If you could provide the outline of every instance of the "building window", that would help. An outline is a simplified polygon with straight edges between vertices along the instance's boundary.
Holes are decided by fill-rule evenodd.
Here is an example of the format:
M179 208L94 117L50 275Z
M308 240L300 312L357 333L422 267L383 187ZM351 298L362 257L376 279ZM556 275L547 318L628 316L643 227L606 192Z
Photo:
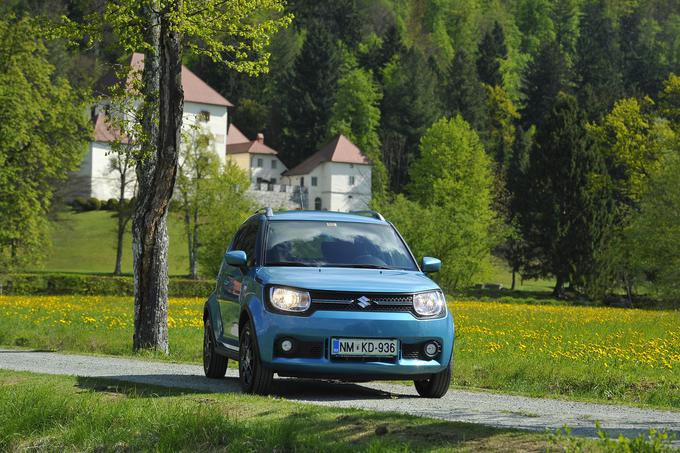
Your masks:
M355 185L355 176L349 176L349 185L351 186Z
M318 181L317 177L311 177L311 186L317 186Z
M200 111L197 115L197 120L200 122L208 122L210 119L210 113L211 112L203 110L205 111Z
M300 186L303 187L304 187L304 177L300 177Z
M319 211L320 210L322 209L322 201L320 197L316 197L314 201L315 210Z
M272 169L276 169L277 167L277 162L276 160L272 160L271 163L271 167Z
M263 166L263 160L262 158L258 158L257 161L257 166L258 168L262 168Z
M276 184L277 182L276 178L271 178L270 180L270 184Z

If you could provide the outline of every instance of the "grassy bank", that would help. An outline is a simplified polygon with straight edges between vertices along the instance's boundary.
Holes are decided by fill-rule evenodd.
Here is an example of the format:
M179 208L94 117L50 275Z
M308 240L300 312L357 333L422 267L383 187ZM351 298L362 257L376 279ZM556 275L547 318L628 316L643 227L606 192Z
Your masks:
M110 211L96 211L77 213L66 211L59 214L59 220L51 222L50 229L51 248L45 251L46 256L42 264L25 270L30 271L38 271L47 270L51 272L101 273L110 274L114 270L116 251L116 222ZM183 224L174 215L169 216L168 228L171 245L169 252L169 275L188 275L188 254ZM130 228L125 233L122 266L122 272L132 274L132 250Z
M680 311L674 311L496 303L492 302L450 301L456 323L456 335L453 385L507 391L539 396L553 396L650 405L655 407L680 408ZM133 322L132 299L119 297L37 296L6 296L0 298L0 340L1 345L120 355L130 355ZM178 298L171 299L169 320L171 353L166 359L190 362L201 362L203 298Z
M494 429L471 424L448 422L388 413L328 408L289 402L284 400L235 394L212 394L190 393L102 380L0 371L0 451L35 450L66 451L336 451L543 451L552 446L550 435Z

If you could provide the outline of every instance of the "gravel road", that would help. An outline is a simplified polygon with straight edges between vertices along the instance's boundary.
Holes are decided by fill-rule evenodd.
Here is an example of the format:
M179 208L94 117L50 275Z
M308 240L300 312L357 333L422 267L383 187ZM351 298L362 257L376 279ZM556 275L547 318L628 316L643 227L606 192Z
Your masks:
M379 411L391 411L426 417L483 424L497 427L541 431L569 426L574 435L595 436L594 422L598 420L611 436L634 436L651 428L666 429L680 437L680 412L644 409L626 406L587 403L458 390L450 390L444 398L437 400L418 398L413 387L385 383L353 384L311 380L277 379L274 395L294 401L330 406L358 408ZM239 392L236 370L230 369L225 380L210 380L204 377L202 367L194 365L154 362L115 357L71 355L48 352L8 350L0 349L0 368L19 371L27 371L51 374L109 378L123 381L210 392ZM680 438L674 444L680 446Z

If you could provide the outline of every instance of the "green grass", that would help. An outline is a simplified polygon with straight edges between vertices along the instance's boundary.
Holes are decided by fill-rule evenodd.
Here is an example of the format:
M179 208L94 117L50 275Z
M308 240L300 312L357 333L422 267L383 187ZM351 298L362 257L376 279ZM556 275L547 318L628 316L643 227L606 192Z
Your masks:
M47 252L44 260L39 267L28 268L27 271L72 272L79 273L112 273L115 265L116 247L116 221L108 211L96 211L77 213L68 211L59 214L59 220L51 222L50 231L51 248ZM170 248L169 253L169 275L188 275L188 254L183 223L171 214L169 221ZM129 224L125 235L122 265L122 272L132 274L132 252L130 228Z
M144 451L327 451L332 452L385 451L544 451L553 446L549 435L497 429L472 424L449 422L397 414L348 409L335 409L297 403L279 399L233 394L209 394L175 390L96 379L0 371L0 451L37 450L62 451Z
M645 405L680 410L680 311L623 309L617 308L466 301L449 301L456 323L453 384L459 387L492 390L528 395ZM123 355L130 355L133 321L132 298L67 296L0 296L0 345L75 352ZM201 363L203 298L177 298L170 301L170 356L155 356L164 360Z

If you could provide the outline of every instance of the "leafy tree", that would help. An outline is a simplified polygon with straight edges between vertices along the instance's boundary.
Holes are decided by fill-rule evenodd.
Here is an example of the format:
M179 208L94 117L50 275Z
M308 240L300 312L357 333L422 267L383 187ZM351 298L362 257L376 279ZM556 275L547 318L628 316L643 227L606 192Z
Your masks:
M0 269L4 270L35 261L49 244L47 215L57 186L65 181L70 171L76 170L83 156L91 129L84 114L85 100L65 79L54 75L55 69L47 60L47 51L35 22L27 17L19 19L10 15L0 19L0 150Z
M530 164L528 172L527 208L521 218L522 229L530 251L531 265L528 270L539 276L554 276L556 280L554 295L562 296L565 283L570 282L575 289L585 288L584 277L597 275L596 255L607 223L605 197L590 186L590 174L602 171L601 158L594 148L585 128L585 118L574 97L561 92L556 99L555 105L542 126L537 132L530 156Z
M663 85L663 89L659 96L659 113L668 121L669 125L676 133L680 133L680 76L671 73Z
M659 92L664 78L668 72L668 65L663 61L666 53L663 44L660 39L662 28L656 20L644 17L642 8L639 4L636 9L629 14L622 17L620 21L621 47L623 58L624 71L623 75L624 83L628 93L639 95L650 95Z
M508 53L508 49L505 40L503 29L499 23L495 21L493 29L486 33L483 38L478 49L477 66L477 73L481 82L492 86L503 86L503 77L501 71L501 60L507 59Z
M564 54L558 42L552 40L541 47L539 53L529 65L523 90L525 100L525 106L521 113L523 127L527 130L532 125L539 127L543 122L552 108L559 92L564 91L569 91L571 78L571 74Z
M200 125L196 125L183 135L183 139L177 181L177 192L184 223L187 239L189 262L189 276L194 279L198 279L198 251L200 244L200 227L204 216L210 216L210 211L205 210L203 206L206 195L206 188L211 186L208 179L216 175L220 164L218 155L214 151L213 138L211 134L202 129Z
M255 203L245 194L250 185L250 179L248 173L229 160L225 164L211 167L209 177L205 178L202 190L201 205L206 214L201 222L201 240L199 245L197 260L203 275L216 276L219 270L223 255L229 244L229 241L243 221L249 217L256 208Z
M509 164L516 135L516 124L519 120L520 116L513 103L503 88L499 86L493 86L485 85L488 115L487 120L487 124L484 130L484 135L487 153L491 156L494 161L499 172L504 172L507 168Z
M476 133L460 115L450 119L442 118L434 123L421 140L420 156L411 167L411 182L408 189L413 201L423 208L414 210L415 220L404 226L408 239L416 244L416 250L423 254L432 253L442 258L446 264L439 278L447 289L458 288L470 284L475 276L480 272L487 261L493 244L492 228L496 222L491 206L491 187L492 181L491 164ZM420 228L431 228L426 237L420 237Z
M680 295L680 247L680 197L680 147L676 141L675 149L665 157L663 165L658 173L652 177L649 185L641 196L640 211L627 231L627 240L626 245L632 248L631 253L638 267L651 279L653 291L663 298L677 302Z
M382 97L379 87L374 81L371 73L355 67L342 76L338 82L338 89L329 124L330 135L344 134L364 152L372 163L372 189L373 197L383 198L386 193L388 182L387 170L381 159L379 134L380 116L379 103Z
M282 131L282 154L288 164L296 164L315 152L321 141L326 137L339 73L342 63L341 53L325 25L317 21L311 21L308 27L304 44L296 60L291 77L286 83L287 87L284 104L277 107L281 109L281 121L285 126Z
M66 20L56 34L88 36L90 43L100 39L105 29L113 32L123 52L129 53L143 49L145 56L139 87L141 128L140 145L135 155L137 180L139 189L132 226L135 292L135 333L133 339L133 350L153 349L168 353L167 311L168 307L168 251L167 214L175 183L177 172L183 111L183 92L181 74L181 61L185 48L195 54L208 57L235 70L255 75L266 72L269 54L266 50L272 34L290 22L290 16L281 14L284 5L278 0L245 1L237 3L214 0L152 0L141 2L134 0L117 0L107 2L104 7L88 15L82 24Z
M481 130L486 121L487 110L485 107L486 93L478 78L475 63L468 52L464 50L459 50L456 54L448 72L448 77L443 98L445 99L445 112L451 116L459 114L477 130Z
M622 55L620 47L618 31L614 26L613 20L608 16L606 7L605 0L592 0L585 5L581 22L579 38L577 42L577 55L575 68L578 80L578 95L579 103L587 113L589 119L594 120L599 119L611 109L615 101L623 97L624 91L622 76Z

